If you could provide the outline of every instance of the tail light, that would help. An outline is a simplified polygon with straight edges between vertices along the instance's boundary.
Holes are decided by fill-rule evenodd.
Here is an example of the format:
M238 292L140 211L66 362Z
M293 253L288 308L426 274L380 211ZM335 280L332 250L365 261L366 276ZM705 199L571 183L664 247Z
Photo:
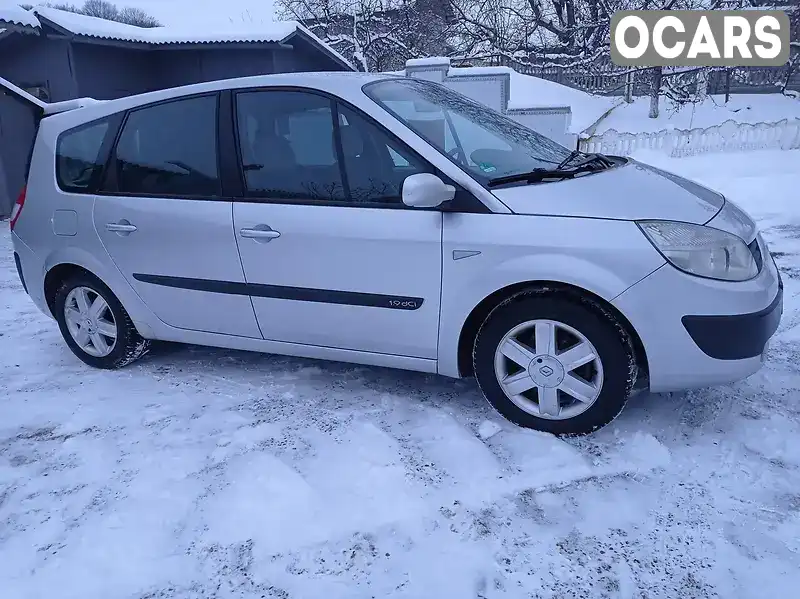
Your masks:
M26 186L24 186L21 191L13 207L10 219L10 229L13 231L16 223L22 211L23 207L26 197Z

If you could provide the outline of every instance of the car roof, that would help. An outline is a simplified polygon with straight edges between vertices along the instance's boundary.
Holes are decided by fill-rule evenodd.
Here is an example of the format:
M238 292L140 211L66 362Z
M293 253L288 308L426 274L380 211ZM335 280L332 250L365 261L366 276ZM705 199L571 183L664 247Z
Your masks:
M90 121L111 114L148 104L199 94L231 89L281 87L297 87L317 90L348 99L358 101L363 86L369 82L393 79L404 79L403 74L351 72L300 72L298 73L283 73L218 80L158 90L111 100L95 101L90 99L76 106L77 110L69 110L48 118L49 127L64 128L73 126L77 123Z
M369 82L383 79L400 77L402 76L385 73L342 72L303 72L301 73L281 73L220 80L196 84L141 94L137 97L142 97L169 91L181 92L174 95L181 95L228 89L255 87L286 86L294 86L315 88L326 91L344 90L362 86Z
M111 114L144 105L188 96L230 89L279 87L298 87L319 90L347 99L357 98L361 93L361 88L369 82L405 77L389 73L337 72L303 72L301 73L283 73L219 80L164 89L111 100L99 101L88 100L74 109L57 114L47 119L50 126L61 127L72 126L76 123L89 121Z

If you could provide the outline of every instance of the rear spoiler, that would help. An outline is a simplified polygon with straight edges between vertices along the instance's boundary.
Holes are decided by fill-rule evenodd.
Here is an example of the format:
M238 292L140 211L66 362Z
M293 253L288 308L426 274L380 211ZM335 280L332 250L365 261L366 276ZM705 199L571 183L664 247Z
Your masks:
M27 105L33 109L38 119L51 115L76 109L91 105L98 104L104 102L89 98L81 98L52 103L45 102L27 92L4 78L0 77L0 92L10 96Z

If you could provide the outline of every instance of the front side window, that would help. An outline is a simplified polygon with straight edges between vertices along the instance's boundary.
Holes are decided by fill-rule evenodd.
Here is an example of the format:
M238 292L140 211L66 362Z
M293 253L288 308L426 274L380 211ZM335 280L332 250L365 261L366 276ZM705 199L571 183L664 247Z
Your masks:
M65 191L77 193L86 192L95 174L102 170L103 166L100 156L101 148L110 123L106 119L67 131L60 136L57 142L56 157L56 174L59 187Z
M422 80L397 78L366 84L363 90L370 98L449 158L469 171L476 179L485 183L491 179L530 171L540 168L552 169L570 155L569 150L552 140L483 105L441 85Z
M122 193L147 196L185 197L211 197L221 195L217 155L217 99L214 95L191 98L154 105L132 111L126 120L116 148L115 161L117 190Z
M352 109L319 95L299 91L267 90L237 93L237 124L243 174L247 192L251 195L279 200L343 202L357 204L402 205L401 192L403 182L408 175L428 171L425 164L394 140L383 130Z
M327 98L303 92L285 91L256 91L239 93L236 98L238 135L246 188L249 193L262 197L279 199L345 201L346 194L336 153L334 137L333 105Z
M353 202L360 203L402 204L401 194L403 182L409 175L428 171L423 163L400 146L383 130L371 123L362 116L344 106L339 106L339 129L341 140L343 162L346 169L348 185Z

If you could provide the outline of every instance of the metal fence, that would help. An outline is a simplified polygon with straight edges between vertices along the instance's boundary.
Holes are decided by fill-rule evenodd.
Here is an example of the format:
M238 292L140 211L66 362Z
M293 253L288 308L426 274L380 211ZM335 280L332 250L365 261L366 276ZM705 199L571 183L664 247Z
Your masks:
M497 57L490 57L481 62L488 65L501 65L511 67L518 72L542 78L594 93L606 95L625 95L626 84L632 85L632 94L636 96L649 95L651 86L652 69L642 69L633 71L613 65L609 62L593 65L589 68L581 67L563 67L553 66L541 67L530 64L522 64ZM737 94L772 93L779 92L786 83L786 89L800 92L800 68L792 69L788 66L780 67L741 67L725 69L713 69L708 72L708 81L707 90L709 94ZM686 79L688 75L665 72L665 76L680 76ZM688 77L695 77L696 73L689 73Z
M680 130L676 129L642 133L619 132L613 129L580 141L580 149L586 152L599 152L620 155L630 155L640 150L647 150L661 152L673 157L681 157L707 153L736 152L773 149L788 150L800 148L800 119L785 119L776 123L739 123L729 120L721 124L703 129Z

